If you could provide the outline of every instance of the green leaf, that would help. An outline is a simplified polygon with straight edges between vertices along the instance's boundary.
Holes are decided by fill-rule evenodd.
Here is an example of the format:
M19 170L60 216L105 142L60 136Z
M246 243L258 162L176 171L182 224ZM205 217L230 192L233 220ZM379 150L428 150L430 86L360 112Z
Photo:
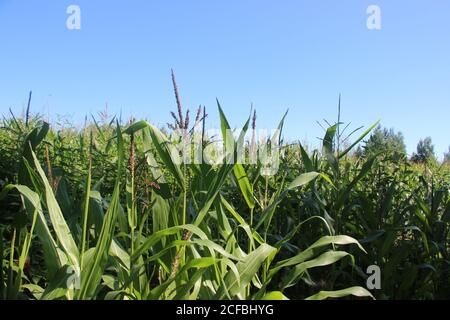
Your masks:
M338 207L342 206L345 201L348 197L350 195L351 191L358 182L370 171L376 159L376 156L372 156L364 163L358 175L349 183L345 189L341 191L336 206Z
M274 300L272 301L279 300L289 300L282 292L278 291L273 291L265 294L261 299L262 300Z
M284 126L284 122L289 110L286 110L286 111L283 116L279 123L279 124L275 133L272 137L271 140L271 144L280 146L281 144L282 131Z
M357 144L366 136L377 126L380 121L379 119L378 121L365 131L355 142L341 153L339 154L339 158L341 158L344 156Z
M208 238L206 235L201 229L194 225L185 225L183 226L176 226L159 231L154 233L145 240L135 251L131 258L132 262L137 260L142 254L148 250L155 244L165 237L179 233L179 231L183 230L187 230L195 234L204 240Z
M135 133L149 126L148 122L143 120L134 123L129 126L124 130L123 130L122 134L128 134Z
M95 293L100 282L107 263L113 237L117 217L119 209L120 179L120 174L122 170L123 156L123 142L119 124L117 124L118 156L118 163L117 176L114 190L109 207L106 213L97 243L90 258L86 257L86 261L81 274L81 286L78 292L78 299L87 299L95 297Z
M335 173L337 173L339 169L338 166L339 166L338 161L334 154L334 149L333 144L337 129L339 125L340 124L336 124L334 125L329 127L327 130L323 140L323 145L322 150L324 155L326 156L328 163Z
M38 213L36 224L36 233L41 243L43 250L44 259L48 272L49 279L53 277L53 276L65 262L66 258L61 256L57 244L53 238L47 223L46 218L43 213L39 197L38 195L26 186L18 185L10 185L17 189L22 196L22 200L26 210L30 222L36 209Z
M174 177L179 186L184 190L185 188L185 184L184 177L181 170L177 160L173 159L176 154L175 147L171 146L168 139L159 129L145 121L140 121L125 129L124 133L136 132L139 130L144 130L144 134L150 136L152 140L156 150L161 160L171 173Z
M370 297L373 299L375 299L371 293L367 290L361 287L355 286L356 287L351 287L346 289L334 291L322 291L305 299L306 300L322 300L330 298L339 298L351 295L359 297Z
M242 261L238 263L237 268L239 272L240 277L238 280L233 273L228 273L226 276L224 281L229 293L232 296L237 296L243 298L245 287L250 283L257 273L261 266L267 258L276 252L276 248L273 247L267 244L262 244L262 245L245 257ZM225 295L225 288L223 284L217 293L216 299L222 299Z
M243 146L243 139L248 128L250 117L248 119L241 132L240 137L237 144L235 143L234 138L230 133L231 128L220 105L221 104L217 101L219 112L221 124L221 129L225 147L226 147L226 150L235 150L231 156L233 157L233 163L237 161L237 148ZM247 176L244 168L241 163L235 163L233 169L234 175L237 181L243 196L247 204L250 209L254 208L255 204L255 201L251 185Z
M208 188L208 191L205 198L206 200L203 205L203 206L196 217L194 221L194 225L199 226L205 217L219 192L222 187L225 183L228 176L233 168L233 165L223 164L215 175L210 184Z
M318 257L314 259L304 262L298 264L291 270L288 273L284 278L281 286L283 290L288 287L293 286L298 280L308 269L325 266L332 264L338 261L347 256L352 256L348 253L343 251L327 251Z
M241 164L236 164L233 169L234 175L236 178L239 186L246 202L249 208L251 209L255 207L255 201L252 188L249 181L244 168Z
M309 172L314 171L314 167L312 162L307 153L303 147L301 143L299 143L299 145L301 153L302 160L305 167L306 172Z
M51 278L50 282L45 289L41 297L42 300L54 300L62 298L68 294L69 290L69 286L75 284L71 282L71 277L75 277L70 266L65 265L59 269L55 276Z
M343 235L339 235L337 236L326 236L322 237L306 249L295 256L281 261L276 264L273 270L275 270L284 267L295 265L299 263L303 262L314 257L316 251L314 250L331 245L343 245L356 244L360 250L366 253L364 249L357 240L351 237Z
M43 140L47 135L50 128L48 123L44 122L39 122L38 124L26 137L23 144L23 152L22 157L26 159L30 164L33 160L33 156L32 153L36 148ZM20 166L18 174L18 178L19 184L31 186L31 181L24 161L22 159Z
M312 181L319 176L319 173L315 172L310 172L302 174L295 179L287 188L289 190L296 189L294 188L300 187L307 184Z
M45 201L47 206L50 219L54 230L58 240L64 250L71 265L75 268L79 268L79 253L78 248L72 236L72 234L67 224L59 206L57 202L51 187L44 172L41 167L39 162L34 152L31 151L35 166L41 179L43 183L45 195Z

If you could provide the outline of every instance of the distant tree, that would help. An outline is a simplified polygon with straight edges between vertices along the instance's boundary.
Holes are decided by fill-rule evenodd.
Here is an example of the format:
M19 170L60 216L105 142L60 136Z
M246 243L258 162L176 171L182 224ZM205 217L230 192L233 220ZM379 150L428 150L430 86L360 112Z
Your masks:
M449 147L449 151L446 153L444 153L444 162L446 163L450 163L450 145Z
M422 140L422 138L417 145L417 152L413 154L411 160L417 162L425 162L431 160L435 160L434 147L432 143L432 139L429 137L426 138Z
M363 148L359 148L356 153L360 155L365 155L377 153L391 154L396 153L406 154L406 148L403 135L401 132L395 132L393 128L389 129L378 126L373 132Z

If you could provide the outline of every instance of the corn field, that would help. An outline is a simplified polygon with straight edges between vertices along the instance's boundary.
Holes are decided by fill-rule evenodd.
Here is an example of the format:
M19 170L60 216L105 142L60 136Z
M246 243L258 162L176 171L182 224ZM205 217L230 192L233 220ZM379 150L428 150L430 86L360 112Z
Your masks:
M126 124L116 118L91 119L80 129L67 127L56 130L37 115L16 116L12 113L0 123L0 299L27 299L190 300L381 299L444 299L450 297L450 168L448 164L411 162L405 155L379 153L362 156L355 153L356 145L363 145L377 122L350 142L344 135L344 124L339 121L326 127L320 148L314 150L300 143L288 143L282 139L282 128L289 115L280 119L277 133L263 141L244 138L257 129L256 113L249 114L239 135L226 134L231 128L219 103L221 137L205 137L206 109L198 108L195 118L184 112L175 86L178 110L172 113L173 122L161 129L145 121L130 120ZM240 149L245 161L232 163L181 161L176 145L181 139L197 135L201 137L196 145L200 152L216 148L215 138L235 150L226 156L236 158ZM276 146L279 154L276 174L267 174L268 160L247 161L255 151ZM367 288L370 280L369 266L377 266L381 272L378 288ZM174 133L183 128L183 137Z

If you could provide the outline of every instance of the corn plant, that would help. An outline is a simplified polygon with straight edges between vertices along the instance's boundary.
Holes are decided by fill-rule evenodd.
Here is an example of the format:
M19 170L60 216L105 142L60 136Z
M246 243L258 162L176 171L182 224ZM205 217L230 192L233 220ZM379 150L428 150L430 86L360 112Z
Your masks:
M194 123L190 122L190 113L183 110L180 95L173 75L177 112L171 114L174 121L165 128L160 128L144 120L123 122L103 114L100 122L95 118L80 129L64 127L58 130L27 112L25 120L12 114L3 120L0 130L0 188L0 299L119 299L124 300L205 299L335 299L345 297L392 299L418 298L425 299L449 297L450 170L447 164L415 164L402 155L380 153L360 155L353 152L355 145L363 143L377 123L370 127L351 143L344 135L346 130L339 116L336 124L327 126L320 150L310 150L305 144L284 142L282 132L287 113L282 118L274 134L261 141L255 139L256 111L250 113L241 130L234 133L219 102L220 138L205 135L206 109L199 106ZM367 266L376 264L382 269L381 289L370 292L365 288ZM195 161L196 152L183 152L180 148L187 140L190 150L221 155L223 161ZM270 174L271 153L255 160L252 156L263 154L266 150L278 152L278 172ZM248 132L252 137L251 141L245 140Z

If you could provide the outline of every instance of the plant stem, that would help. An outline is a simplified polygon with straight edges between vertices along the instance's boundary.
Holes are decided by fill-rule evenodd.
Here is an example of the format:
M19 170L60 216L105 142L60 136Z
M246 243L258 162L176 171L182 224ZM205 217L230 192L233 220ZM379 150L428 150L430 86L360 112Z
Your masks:
M265 209L267 207L268 197L268 178L266 175L265 180L265 190L264 201L264 205Z
M81 251L80 264L80 270L82 270L83 266L83 261L86 244L87 226L89 207L90 194L91 186L91 175L92 161L90 158L89 162L89 166L88 177L86 187L86 196L84 210L83 220L82 241Z
M135 254L134 253L135 239L135 234L134 236L136 226L137 224L137 217L135 205L135 190L134 186L135 182L135 141L134 132L131 132L130 137L130 164L131 186L131 214L130 218L131 222L131 255Z
M14 228L10 247L10 262L9 260L11 271L14 265L14 251L16 235L16 228Z
M186 222L187 208L187 185L186 180L187 168L185 163L184 166L184 184L185 184L183 192L183 212L182 221L182 225L185 225L187 221Z
M252 230L253 220L253 208L251 208L250 211L250 223L249 225L251 234L253 234L253 228ZM249 239L248 246L248 253L249 255L252 251L252 243ZM250 283L247 287L247 297L250 296L250 289L251 285Z
M16 238L16 228L14 228L11 242L10 251L9 271L8 281L7 290L7 298L13 299L15 297L12 297L13 291L13 285L14 281L13 277L14 257L14 250Z

